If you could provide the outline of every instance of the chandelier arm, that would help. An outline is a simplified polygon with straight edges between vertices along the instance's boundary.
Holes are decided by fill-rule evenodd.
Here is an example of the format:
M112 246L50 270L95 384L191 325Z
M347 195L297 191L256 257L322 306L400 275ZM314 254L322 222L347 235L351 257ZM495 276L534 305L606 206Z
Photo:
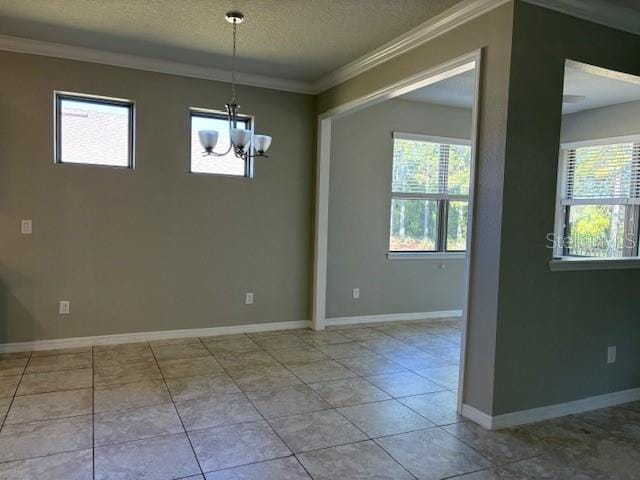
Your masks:
M213 155L211 156L221 157L225 156L230 153L233 148L234 150L234 154L238 157L237 153L235 151L235 146L231 135L232 123L232 119L235 120L234 104L227 104L227 115L229 135L229 146L225 152L219 153L212 150L209 152L205 152L204 156L208 156ZM234 25L235 28L235 22Z
M229 147L225 152L219 153L212 150L211 152L205 152L203 156L208 156L213 155L211 156L221 157L225 156L231 151L234 146L231 143Z

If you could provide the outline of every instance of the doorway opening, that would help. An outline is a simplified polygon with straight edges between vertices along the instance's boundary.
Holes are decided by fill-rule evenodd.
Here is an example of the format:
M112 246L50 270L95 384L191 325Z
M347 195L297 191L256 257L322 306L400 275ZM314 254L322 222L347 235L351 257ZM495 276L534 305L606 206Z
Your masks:
M338 328L382 361L388 361L448 392L459 412L463 393L465 346L473 232L474 195L480 75L482 51L478 50L417 74L319 115L314 277L312 325L315 330Z

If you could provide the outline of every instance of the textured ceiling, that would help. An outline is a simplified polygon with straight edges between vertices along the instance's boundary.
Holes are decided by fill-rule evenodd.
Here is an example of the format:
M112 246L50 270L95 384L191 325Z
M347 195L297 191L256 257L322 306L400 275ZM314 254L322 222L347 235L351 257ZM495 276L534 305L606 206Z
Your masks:
M239 28L239 71L305 81L314 80L376 48L451 7L461 0L60 0L0 0L0 34L9 35L176 61L225 69L230 69L231 27L224 19L224 13L235 8L241 11L249 18Z
M603 69L573 62L573 65L565 66L564 95L575 95L584 96L583 100L576 103L564 103L563 108L563 113L575 113L581 111L640 100L640 78Z
M406 94L400 97L404 100L448 106L467 109L472 109L475 90L475 68L466 72L453 76L441 81Z

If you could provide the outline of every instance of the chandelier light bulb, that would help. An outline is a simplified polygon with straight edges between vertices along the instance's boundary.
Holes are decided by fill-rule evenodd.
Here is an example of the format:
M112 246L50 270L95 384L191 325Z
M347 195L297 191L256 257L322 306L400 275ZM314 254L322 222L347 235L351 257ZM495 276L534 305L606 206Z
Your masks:
M251 132L250 130L235 128L231 128L231 137L233 145L234 145L241 149L245 149L251 141Z
M212 153L217 143L219 135L219 132L215 130L200 130L198 133L200 142L202 146L206 153Z
M265 135L254 135L253 142L254 150L259 154L263 154L269 149L272 139L272 137Z

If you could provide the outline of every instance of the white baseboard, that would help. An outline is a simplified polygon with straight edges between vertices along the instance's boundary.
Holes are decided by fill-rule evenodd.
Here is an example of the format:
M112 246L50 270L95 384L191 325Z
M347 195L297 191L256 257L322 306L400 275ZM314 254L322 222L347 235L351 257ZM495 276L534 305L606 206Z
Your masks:
M542 421L557 418L568 415L609 407L640 400L640 388L632 389L589 397L573 401L494 416L489 415L463 403L461 415L489 429L495 430Z
M296 321L241 325L217 327L131 333L84 337L80 337L46 340L41 340L0 344L0 353L4 353L79 347L97 345L104 345L179 338L212 336L280 330L303 328L309 327L310 321Z
M412 321L430 319L435 319L453 317L458 317L462 315L462 310L450 310L446 311L440 311L405 313L394 314L372 315L361 316L341 317L327 318L324 322L326 326L333 326L383 322L400 321Z
M493 418L489 415L467 404L463 404L460 414L464 417L478 424L487 429L493 429Z

